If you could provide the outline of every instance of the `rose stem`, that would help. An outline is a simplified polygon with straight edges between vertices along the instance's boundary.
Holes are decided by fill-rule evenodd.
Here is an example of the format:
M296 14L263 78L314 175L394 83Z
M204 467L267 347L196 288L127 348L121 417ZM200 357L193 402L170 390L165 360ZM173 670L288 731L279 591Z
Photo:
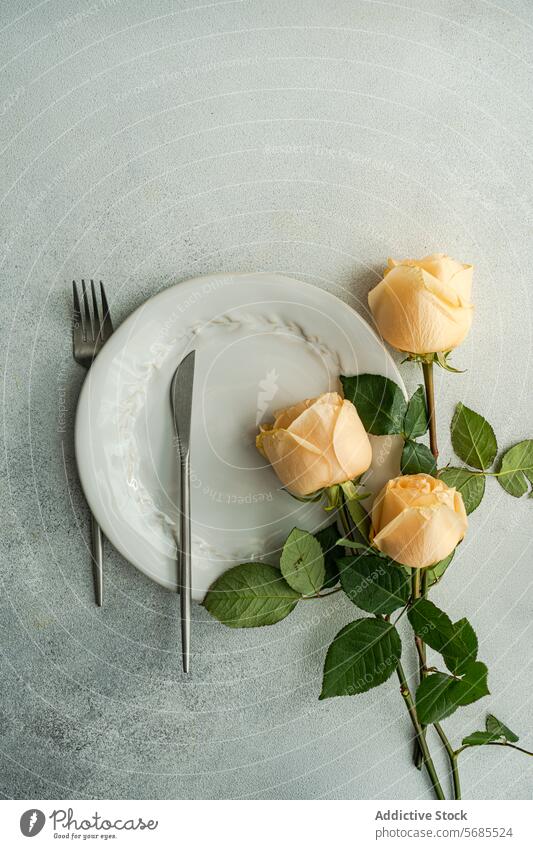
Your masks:
M424 762L433 786L436 797L440 800L444 800L445 798L439 779L424 736L418 718L415 706L411 692L409 688L401 662L398 662L397 672L400 683L400 691L405 703L424 757Z
M426 570L415 569L413 573L412 580L412 597L414 602L427 592L427 579ZM419 657L419 679L421 682L426 673L426 653L425 644L419 636L415 634L415 642ZM423 753L417 738L414 747L413 757L415 765L418 769L422 769L423 759ZM422 733L424 737L426 733L425 726L421 723ZM424 587L424 592L421 591L421 581Z
M433 372L433 362L423 362L422 365L428 414L430 439L430 449L436 461L438 458L437 431L436 426L435 403ZM457 760L457 754L453 749L443 729L439 723L435 723L434 725L448 755L451 767L455 799L461 798L460 784ZM421 639L416 645L420 662L420 667L424 675L427 674L425 645ZM425 598L427 591L427 570L424 570L422 580L422 594Z
M426 400L428 415L431 451L436 460L438 455L434 390L433 371L433 362L425 362L422 364L424 379ZM415 635L415 640L420 658L420 682L424 676L425 664L425 645L421 638ZM420 585L421 581L420 574L420 570L415 570L413 575L412 588L413 602L421 596ZM413 756L414 762L417 768L421 770L422 762L422 751L416 740ZM426 590L427 588L427 577L426 579Z
M533 752L527 750L521 747L511 743L507 742L492 741L485 744L491 746L497 746L509 748L514 749L529 756L533 756ZM469 745L463 745L453 753L456 757L463 751L469 748L473 748Z
M452 772L454 799L458 800L461 799L461 789L460 782L457 759L457 752L454 751L447 737L440 724L441 723L434 723L434 726L445 748L450 761Z
M353 539L353 536L351 524L346 508L346 501L343 494L342 497L342 502L338 510L341 522L346 539Z
M438 457L437 436L435 410L434 383L433 376L433 362L423 362L422 365L424 380L429 422L430 449L436 461Z

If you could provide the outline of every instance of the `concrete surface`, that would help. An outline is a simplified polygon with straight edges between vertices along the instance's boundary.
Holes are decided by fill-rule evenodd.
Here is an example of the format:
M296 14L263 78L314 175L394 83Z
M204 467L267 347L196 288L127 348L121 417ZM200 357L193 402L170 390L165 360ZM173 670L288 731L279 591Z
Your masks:
M458 399L490 418L502 447L533 434L531 402L532 270L531 60L533 6L526 0L404 0L400 3L372 0L223 0L213 3L127 0L4 0L1 11L2 89L2 217L1 344L3 368L2 577L0 604L0 791L5 797L88 798L95 797L428 798L428 781L410 766L410 729L395 683L351 699L317 702L325 647L354 612L348 601L330 601L328 610L307 605L272 630L227 631L196 606L194 672L186 681L180 672L176 599L137 572L107 546L105 609L95 609L87 550L87 515L73 460L72 425L82 372L71 360L69 330L71 278L97 276L107 282L116 323L146 298L174 282L202 273L251 269L280 271L329 288L366 312L366 294L387 258L444 250L475 265L476 325L454 360L466 373L438 376L441 452L449 460L448 421ZM489 707L531 745L532 502L513 500L492 479L456 563L435 596L456 618L468 614L480 635L480 656L489 664L491 697L458 713L445 723L454 741L478 727ZM532 798L532 760L494 748L462 756L464 794L471 798ZM402 370L411 389L420 380L415 365Z

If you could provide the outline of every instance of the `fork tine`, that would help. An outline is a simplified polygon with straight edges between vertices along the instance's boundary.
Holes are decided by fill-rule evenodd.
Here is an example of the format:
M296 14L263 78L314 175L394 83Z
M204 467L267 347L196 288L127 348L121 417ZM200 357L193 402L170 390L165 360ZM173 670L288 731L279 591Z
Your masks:
M101 330L101 324L99 314L98 305L95 287L94 282L91 278L90 284L91 282L92 305L93 309L94 331L94 337L96 341L100 338Z
M91 314L90 312L88 295L86 285L83 278L81 282L82 286L82 295L84 307L85 327L85 336L88 341L92 341L94 338L92 320Z
M113 332L113 328L108 304L103 282L100 280L100 286L102 306L103 323L102 324L102 333L103 341L106 341Z
M83 329L81 309L77 287L76 282L72 281L73 289L73 302L74 304L72 322L72 327L73 345L79 344L83 338Z

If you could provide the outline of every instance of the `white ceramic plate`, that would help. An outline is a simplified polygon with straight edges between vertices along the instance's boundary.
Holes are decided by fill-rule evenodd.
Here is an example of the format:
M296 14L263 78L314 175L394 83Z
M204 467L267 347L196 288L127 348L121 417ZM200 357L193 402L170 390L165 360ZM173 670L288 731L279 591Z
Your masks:
M191 449L192 482L193 597L200 601L212 580L235 563L254 559L275 560L285 537L295 525L312 531L328 520L320 506L298 502L282 490L274 473L254 448L258 422L271 419L274 410L339 387L338 374L381 373L404 386L392 359L365 321L346 304L318 287L289 278L265 273L208 276L179 283L147 301L116 330L88 373L79 401L76 422L76 455L83 488L88 502L106 536L132 564L169 589L176 588L175 527L178 504L169 387L176 365L191 348L197 349ZM373 439L376 449L369 485L374 491L398 471L398 445L393 437Z

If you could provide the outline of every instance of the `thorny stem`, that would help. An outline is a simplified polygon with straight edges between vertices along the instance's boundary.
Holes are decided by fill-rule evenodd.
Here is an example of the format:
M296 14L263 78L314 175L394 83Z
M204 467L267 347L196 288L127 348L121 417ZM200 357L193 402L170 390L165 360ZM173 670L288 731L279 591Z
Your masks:
M461 799L460 782L457 761L457 755L461 750L454 751L452 746L442 726L438 723L433 724L446 750L450 763L451 768L454 792L454 799ZM419 657L420 668L423 672L424 676L428 674L428 669L426 663L425 646L422 641L415 641L416 646Z
M343 529L345 537L348 539L352 539L352 531L351 526L346 510L346 505L343 497L342 503L339 508L339 515Z
M458 800L461 799L461 790L457 759L457 752L454 751L444 731L439 723L434 723L434 726L445 748L449 758L452 772L454 799Z
M411 692L409 688L401 662L399 662L397 668L397 672L400 683L400 691L405 703L424 757L424 762L433 786L436 797L440 800L444 800L445 798L439 779L424 736L418 718L415 706Z
M436 417L433 371L433 363L423 362L422 364L429 424L430 450L437 462L438 456ZM461 796L460 783L457 761L457 754L451 745L447 736L438 722L435 727L444 746L450 762L454 791L454 798L458 800ZM426 653L424 644L421 640L417 647L420 663L420 669L423 674L427 674ZM425 596L427 592L427 570L424 570L422 576L422 595Z
M396 618L394 622L395 626L403 615L404 615L408 608L411 602L411 598L407 603L402 609Z
M516 750L529 756L533 756L533 752L527 750L521 747L511 743L502 741L500 742L494 741L484 744L491 746L497 746L515 749ZM463 750L473 747L469 745L462 745L459 749L455 750L454 755L457 757Z
M415 634L415 643L419 657L419 680L422 681L426 674L426 655L425 644L421 638ZM422 570L417 569L413 571L412 582L412 594L413 604L421 595L421 574ZM415 765L418 769L422 769L423 759L423 754L418 740L416 740L413 754L413 758ZM424 725L421 725L424 738L426 733Z
M435 410L434 382L433 380L433 363L423 362L422 367L423 371L429 423L430 447L431 452L436 461L438 457L437 436Z

